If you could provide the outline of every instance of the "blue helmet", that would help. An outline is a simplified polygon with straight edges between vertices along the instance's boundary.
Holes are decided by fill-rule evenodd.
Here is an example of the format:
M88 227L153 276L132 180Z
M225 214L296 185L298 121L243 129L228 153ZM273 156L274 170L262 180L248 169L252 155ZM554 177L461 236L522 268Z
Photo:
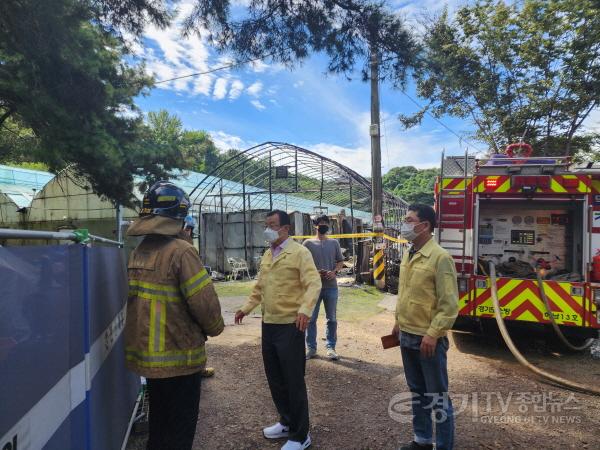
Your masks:
M140 217L155 215L173 218L174 219L184 219L187 215L190 205L190 201L188 196L183 190L172 183L167 181L159 181L152 185L144 196L142 206L140 213Z
M184 220L184 226L193 230L196 228L196 221L192 215L187 215Z

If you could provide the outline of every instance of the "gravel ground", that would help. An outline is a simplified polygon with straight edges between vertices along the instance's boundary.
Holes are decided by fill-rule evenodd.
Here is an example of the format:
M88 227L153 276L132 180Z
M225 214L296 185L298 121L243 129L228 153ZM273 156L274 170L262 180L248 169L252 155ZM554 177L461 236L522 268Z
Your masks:
M453 332L448 356L450 391L456 411L456 449L600 449L600 402L597 397L571 392L539 382L530 372L520 366L497 339ZM337 351L342 355L339 361L331 362L321 357L307 363L307 381L311 414L311 434L314 449L395 449L412 438L410 419L392 397L407 392L399 349L381 350L380 336L390 333L394 315L387 309L365 320L339 322ZM260 316L247 317L243 326L233 326L233 312L244 301L239 296L221 299L227 326L224 334L208 342L209 364L217 369L216 377L203 381L195 449L278 449L284 441L269 442L262 437L261 428L274 422L277 418L269 393L262 365L260 349ZM531 362L558 375L589 384L600 383L600 361L592 359L589 353L571 354L551 350L543 343L529 336L520 336L517 344ZM144 449L145 436L133 436L127 448L131 450ZM324 320L319 326L320 338L324 330Z

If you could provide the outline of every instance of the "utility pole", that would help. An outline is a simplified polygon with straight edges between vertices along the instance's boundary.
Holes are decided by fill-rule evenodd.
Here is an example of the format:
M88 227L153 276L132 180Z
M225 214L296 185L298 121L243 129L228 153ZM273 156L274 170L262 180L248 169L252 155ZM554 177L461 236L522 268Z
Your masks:
M371 144L372 186L372 210L374 218L382 215L382 200L381 165L380 128L379 80L379 65L377 52L372 48L370 57L371 79L371 123L370 128Z
M380 115L379 92L379 68L378 53L375 46L371 46L370 64L371 74L371 123L370 127L371 145L371 163L372 167L371 174L372 200L373 226L373 231L377 233L383 233L382 197L381 158L380 135ZM373 274L376 287L380 289L385 289L384 242L383 237L376 237L374 241Z

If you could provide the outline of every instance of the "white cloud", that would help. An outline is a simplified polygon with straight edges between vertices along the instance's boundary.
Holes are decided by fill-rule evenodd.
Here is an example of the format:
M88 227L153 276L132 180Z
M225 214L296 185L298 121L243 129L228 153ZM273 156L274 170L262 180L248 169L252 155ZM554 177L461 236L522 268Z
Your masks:
M267 63L266 65L262 60L258 60L250 63L250 66L255 73L262 73L266 71L270 67Z
M230 100L234 100L238 98L241 94L244 88L244 83L237 79L232 82L231 87L229 93L229 98Z
M206 96L210 95L211 88L213 79L207 75L202 75L195 78L192 92L195 94L201 94Z
M260 111L264 110L266 107L266 106L256 99L255 99L250 102L254 107Z
M225 97L227 93L227 89L228 81L226 78L219 78L216 82L214 86L213 94L213 98L217 100L221 100Z
M303 86L305 82L303 81L305 80L299 80L293 84L294 89L295 88L299 88Z
M364 176L370 176L371 160L370 151L368 148L360 147L347 147L329 143L319 143L312 145L305 145L306 148L320 155L331 159L356 171Z
M587 131L592 132L600 132L600 108L596 108L591 112L581 126Z
M253 146L257 144L251 141L247 141L238 136L232 135L223 131L219 130L220 131L211 131L210 133L211 137L217 148L223 151L228 150L232 148L240 150L244 150Z
M256 81L246 89L246 92L250 95L256 97L258 97L263 88L263 83L259 81Z
M206 37L208 33L203 30L184 38L181 33L182 23L194 6L194 1L184 0L178 6L178 13L168 28L162 29L152 25L147 26L144 32L142 43L136 41L132 35L128 39L133 54L145 62L147 73L155 77L157 81L169 80L173 78L186 77L181 79L156 84L157 88L193 95L211 96L216 100L227 98L227 91L223 92L227 82L221 80L231 78L231 73L240 68L227 68L214 73L185 77L195 73L207 71L234 63L234 58L224 55L218 55L213 51L210 43ZM256 61L243 67L248 71L260 73L277 71L281 69L277 64L267 64L262 61ZM231 84L228 99L234 100L240 97L243 91L242 80ZM258 98L263 88L262 82L256 80L248 89L248 95Z
M181 34L181 23L194 6L194 2L184 1L179 5L177 15L169 28L161 29L153 25L148 26L145 30L143 38L143 46L132 44L137 56L145 60L147 72L155 77L157 81L180 77L206 71L233 63L230 57L213 55L210 44L206 38L198 37L207 33L194 34L184 38ZM227 95L227 87L230 70L224 69L215 74L205 74L157 84L157 88L171 90L192 95L212 96L216 100L224 99ZM232 91L229 98L233 100L239 97L241 90L239 82L232 86Z

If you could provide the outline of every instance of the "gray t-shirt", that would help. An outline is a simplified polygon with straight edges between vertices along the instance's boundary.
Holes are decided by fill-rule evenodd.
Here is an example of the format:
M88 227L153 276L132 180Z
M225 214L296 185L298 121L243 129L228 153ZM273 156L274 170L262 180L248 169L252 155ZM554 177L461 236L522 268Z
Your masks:
M317 270L334 271L337 262L344 261L339 242L334 239L330 239L320 240L315 238L305 240L303 244L311 253ZM333 288L337 287L337 279L329 280L322 278L322 288Z

